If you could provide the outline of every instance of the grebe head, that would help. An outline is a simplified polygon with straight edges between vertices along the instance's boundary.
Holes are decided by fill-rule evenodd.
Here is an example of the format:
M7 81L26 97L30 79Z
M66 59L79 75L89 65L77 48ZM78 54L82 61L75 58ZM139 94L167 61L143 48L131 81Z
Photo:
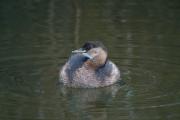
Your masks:
M86 57L88 59L85 63L85 65L89 66L90 67L95 69L104 65L105 65L108 56L106 47L100 42L98 41L94 41L90 42L87 42L82 46L83 47L77 50L71 52L74 53L79 53Z

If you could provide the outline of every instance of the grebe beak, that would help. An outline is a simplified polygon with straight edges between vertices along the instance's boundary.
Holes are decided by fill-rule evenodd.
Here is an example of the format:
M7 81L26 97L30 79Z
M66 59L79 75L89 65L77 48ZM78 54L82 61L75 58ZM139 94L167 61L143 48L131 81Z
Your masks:
M81 54L89 59L93 59L93 57L87 53L83 53Z
M88 51L82 49L81 47L80 49L72 51L72 53L77 54L75 53L80 53L84 56L89 59L90 59L94 58L86 52Z
M87 51L85 50L84 50L81 48L77 50L73 50L72 53L85 53Z

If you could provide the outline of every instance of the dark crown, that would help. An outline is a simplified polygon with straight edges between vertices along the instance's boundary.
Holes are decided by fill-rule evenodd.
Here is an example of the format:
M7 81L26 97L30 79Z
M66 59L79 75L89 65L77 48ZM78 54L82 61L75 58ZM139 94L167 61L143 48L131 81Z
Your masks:
M107 48L99 41L89 41L85 43L82 47L82 49L87 51L93 48L101 47L101 48L107 52Z

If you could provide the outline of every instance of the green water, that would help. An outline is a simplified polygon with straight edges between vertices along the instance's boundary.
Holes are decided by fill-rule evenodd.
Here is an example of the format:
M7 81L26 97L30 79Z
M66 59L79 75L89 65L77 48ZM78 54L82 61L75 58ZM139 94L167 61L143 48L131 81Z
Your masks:
M75 120L79 119L86 120L180 120L180 37L180 2L176 0L169 1L165 0L153 0L149 1L141 0L25 0L27 1L19 0L14 1L10 0L1 0L0 3L0 120ZM78 48L87 40L96 40L100 40L107 46L109 53L109 58L120 68L122 79L126 84L116 84L110 87L95 89L79 89L67 88L58 84L59 74L59 70L68 58L72 50Z

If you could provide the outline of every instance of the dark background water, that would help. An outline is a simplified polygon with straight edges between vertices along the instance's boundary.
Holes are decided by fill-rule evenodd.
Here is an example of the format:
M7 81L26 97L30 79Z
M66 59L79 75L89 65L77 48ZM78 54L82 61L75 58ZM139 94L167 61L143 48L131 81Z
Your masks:
M0 3L0 120L25 120L46 119L51 120L60 119L69 120L82 119L86 120L90 119L97 120L154 120L180 120L180 37L180 0L153 0L149 1L143 0L23 0L1 0ZM109 87L96 89L79 89L67 88L57 84L59 77L59 69L65 62L73 49L80 47L86 40L95 40L100 39L107 47L109 51L109 58L116 63L121 71L122 80L126 83L123 85L117 84Z

